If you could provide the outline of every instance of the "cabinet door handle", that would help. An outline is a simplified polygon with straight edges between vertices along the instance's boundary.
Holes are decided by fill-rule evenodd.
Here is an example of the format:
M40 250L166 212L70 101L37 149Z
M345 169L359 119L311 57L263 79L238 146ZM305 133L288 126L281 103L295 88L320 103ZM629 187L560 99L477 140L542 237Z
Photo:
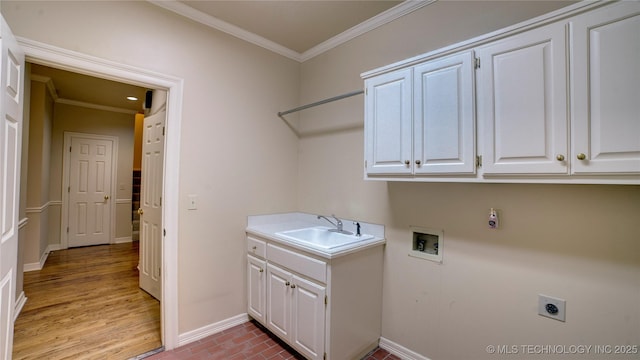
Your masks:
M265 272L264 271L264 269L260 268L259 271L261 273Z
M256 250L257 248L257 246L253 246L252 249L252 250Z
M405 165L409 165L410 163L410 161L409 160L405 160L404 164L405 162Z
M584 160L586 159L586 155L584 153L580 153L577 155L577 159L580 160Z
M564 155L560 154L559 153L556 157L557 161L564 161L565 159Z
M288 282L287 280L285 283L285 286L289 286L290 284L289 280Z
M291 284L290 287L293 289L295 289L296 285L295 284Z
M421 164L421 160L415 160L416 165L420 165Z

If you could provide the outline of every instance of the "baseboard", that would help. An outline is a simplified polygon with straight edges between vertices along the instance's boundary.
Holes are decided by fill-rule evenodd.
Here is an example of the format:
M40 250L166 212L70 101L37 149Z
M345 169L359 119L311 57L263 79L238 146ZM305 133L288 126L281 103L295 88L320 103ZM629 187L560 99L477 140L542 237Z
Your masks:
M132 242L132 237L130 236L125 237L115 238L114 241L115 244L128 243Z
M14 322L15 322L24 306L27 300L27 299L23 290L16 301L14 313Z
M178 347L197 341L206 337L220 332L233 327L244 323L250 320L247 313L243 313L227 319L221 321L213 324L207 325L198 329L181 334L178 337L178 342L177 347Z
M417 353L394 342L383 337L381 337L379 343L379 347L400 358L404 360L430 360L430 359Z
M61 250L62 248L60 244L54 244L52 245L48 245L47 249L46 250L42 255L39 262L37 263L27 263L23 265L23 271L25 272L42 270L50 252L58 250Z

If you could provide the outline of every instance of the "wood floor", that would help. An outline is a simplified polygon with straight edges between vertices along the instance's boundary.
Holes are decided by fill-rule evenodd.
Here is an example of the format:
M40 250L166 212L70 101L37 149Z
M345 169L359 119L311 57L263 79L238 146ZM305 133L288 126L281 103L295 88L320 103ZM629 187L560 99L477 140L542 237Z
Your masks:
M125 360L161 346L159 302L138 287L138 242L121 244L97 246L51 252L43 270L24 273L24 291L28 299L15 324L13 359L106 359Z

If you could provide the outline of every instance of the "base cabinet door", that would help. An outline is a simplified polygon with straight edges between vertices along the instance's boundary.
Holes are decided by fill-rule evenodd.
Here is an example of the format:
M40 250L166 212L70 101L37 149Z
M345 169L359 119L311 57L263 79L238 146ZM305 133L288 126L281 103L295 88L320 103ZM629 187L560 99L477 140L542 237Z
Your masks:
M291 280L292 274L289 272L269 263L267 270L267 328L280 337L284 339L289 339L291 331Z
M325 335L325 300L326 288L320 285L301 278L294 275L293 280L292 323L293 321L292 341L299 352L309 359L323 359L324 355Z
M265 271L266 267L266 262L252 256L248 255L248 267L247 271L248 277L248 314L263 324L265 323L266 300L266 296L265 292L266 288L266 275Z
M598 174L602 173L633 174L640 174L640 1L628 1L579 16L571 21L572 31L572 54L571 58L572 80L572 174Z

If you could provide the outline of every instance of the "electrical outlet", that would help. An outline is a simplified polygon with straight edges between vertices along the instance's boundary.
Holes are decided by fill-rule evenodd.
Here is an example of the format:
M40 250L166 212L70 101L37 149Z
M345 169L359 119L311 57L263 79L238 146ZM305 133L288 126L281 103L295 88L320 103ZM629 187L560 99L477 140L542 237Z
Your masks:
M563 299L556 298L540 294L538 296L538 313L539 315L547 317L564 322L565 322L566 312L566 301Z

